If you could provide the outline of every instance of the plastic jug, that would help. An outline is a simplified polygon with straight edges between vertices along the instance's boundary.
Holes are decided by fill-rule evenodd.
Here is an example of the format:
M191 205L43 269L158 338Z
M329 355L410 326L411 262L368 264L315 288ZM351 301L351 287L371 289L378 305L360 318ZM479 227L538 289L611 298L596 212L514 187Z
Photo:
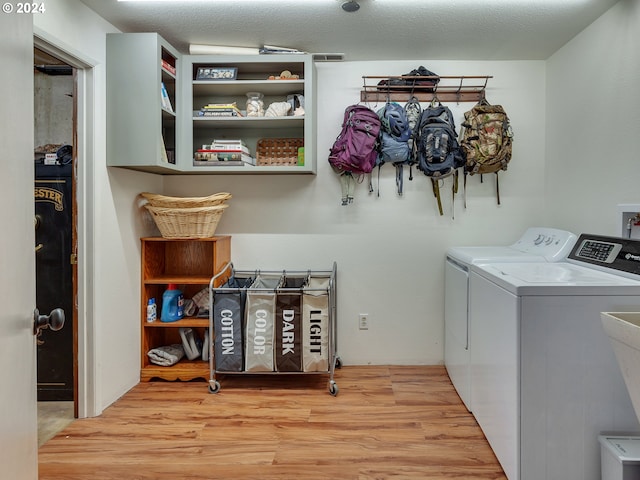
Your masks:
M183 312L184 298L182 292L178 290L175 284L169 284L163 295L163 300L161 314L161 322L173 322L183 318Z

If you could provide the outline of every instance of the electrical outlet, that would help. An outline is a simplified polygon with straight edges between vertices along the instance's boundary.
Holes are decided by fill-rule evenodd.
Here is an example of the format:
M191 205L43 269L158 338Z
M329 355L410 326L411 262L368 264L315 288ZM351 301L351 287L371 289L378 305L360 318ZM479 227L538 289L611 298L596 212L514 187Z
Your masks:
M361 330L368 330L369 328L369 323L368 314L364 313L360 313L362 314L359 314L359 320L358 322L360 331Z

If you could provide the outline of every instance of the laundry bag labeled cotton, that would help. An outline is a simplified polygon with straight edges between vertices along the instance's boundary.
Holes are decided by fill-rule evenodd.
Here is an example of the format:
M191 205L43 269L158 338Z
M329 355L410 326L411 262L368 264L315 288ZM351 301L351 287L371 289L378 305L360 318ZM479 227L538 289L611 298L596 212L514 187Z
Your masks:
M307 277L286 276L282 286L282 290L278 290L276 298L276 335L275 352L276 370L282 372L297 372L302 371L302 288L306 283Z
M330 283L330 277L315 277L311 276L306 287L303 289L302 304L303 356L303 372L328 372L329 306L329 295L328 291Z
M246 290L253 282L253 278L243 278L231 277L226 283L222 285L221 289L230 289L229 291L219 290L215 293L213 301L213 321L214 355L216 370L230 372L243 372L243 337L246 295Z
M247 292L246 313L245 371L252 372L274 371L274 333L276 301L276 289L281 285L282 276L268 276L259 274Z

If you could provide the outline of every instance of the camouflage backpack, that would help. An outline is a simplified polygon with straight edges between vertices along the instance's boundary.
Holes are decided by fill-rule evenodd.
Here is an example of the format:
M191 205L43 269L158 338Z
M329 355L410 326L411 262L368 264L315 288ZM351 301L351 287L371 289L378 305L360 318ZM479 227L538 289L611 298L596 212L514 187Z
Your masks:
M506 169L511 159L513 134L508 116L502 106L489 104L484 98L469 111L464 114L460 144L466 158L464 170L465 174L465 191L466 189L466 175L470 175L492 173L496 173L496 193L498 205L500 202L498 176L498 172Z

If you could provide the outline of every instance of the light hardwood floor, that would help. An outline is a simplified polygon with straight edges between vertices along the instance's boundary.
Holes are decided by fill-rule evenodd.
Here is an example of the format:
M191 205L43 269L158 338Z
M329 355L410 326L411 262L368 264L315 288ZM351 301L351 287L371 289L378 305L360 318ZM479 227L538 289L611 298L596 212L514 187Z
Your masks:
M492 451L472 415L466 411L449 380L443 366L345 366L334 374L340 393L334 397L327 392L327 375L250 376L246 375L220 377L221 391L211 395L205 382L155 382L139 384L96 418L77 420L39 449L39 479L92 480L132 480L289 479L293 480L326 479L364 480L377 479L506 479Z

